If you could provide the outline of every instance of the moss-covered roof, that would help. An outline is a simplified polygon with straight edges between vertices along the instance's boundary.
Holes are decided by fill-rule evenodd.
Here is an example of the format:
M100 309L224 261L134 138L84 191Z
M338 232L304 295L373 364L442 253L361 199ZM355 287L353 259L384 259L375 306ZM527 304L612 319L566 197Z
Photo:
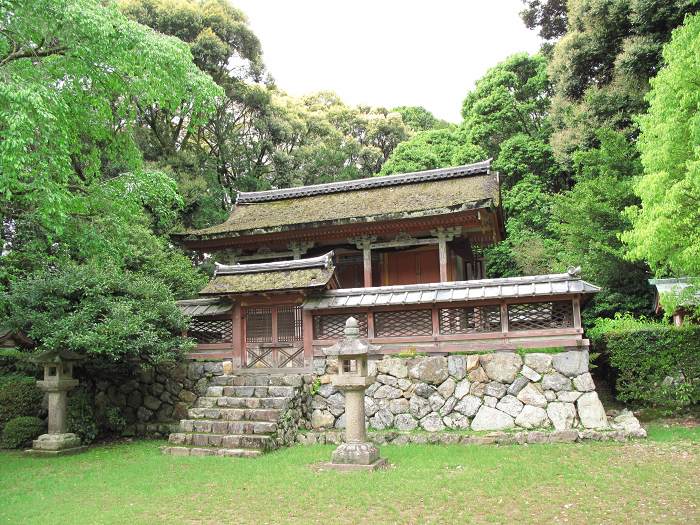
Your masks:
M499 204L499 191L496 173L485 172L436 180L407 183L405 179L398 185L356 190L345 190L337 192L259 202L238 204L226 222L209 228L185 232L179 235L192 238L234 236L271 233L325 225L335 225L441 215Z
M235 294L271 291L281 291L325 287L333 277L334 267L330 266L323 268L300 269L294 270L261 272L245 274L223 275L215 276L204 289L200 291L201 295Z

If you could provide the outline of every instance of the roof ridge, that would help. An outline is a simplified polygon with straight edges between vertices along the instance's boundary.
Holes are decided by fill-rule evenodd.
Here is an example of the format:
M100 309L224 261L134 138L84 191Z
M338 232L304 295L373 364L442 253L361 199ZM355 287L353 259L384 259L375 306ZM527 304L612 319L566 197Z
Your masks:
M320 256L303 259L296 259L262 263L239 264L229 265L215 263L215 271L214 276L223 275L232 275L276 271L281 271L321 267L326 268L332 263L332 259L334 252L330 251Z
M250 192L237 192L236 204L248 204L316 195L398 185L434 180L440 180L465 176L481 173L489 173L492 158L480 162L458 166L391 175L317 184L305 186Z

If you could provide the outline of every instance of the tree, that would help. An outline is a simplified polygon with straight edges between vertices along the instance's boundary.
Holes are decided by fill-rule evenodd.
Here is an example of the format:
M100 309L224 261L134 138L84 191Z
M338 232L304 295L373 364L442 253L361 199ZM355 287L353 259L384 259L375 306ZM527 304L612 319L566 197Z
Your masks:
M94 347L122 344L125 348L109 357L116 361L135 358L151 363L174 357L189 344L181 335L185 321L176 308L172 298L192 295L203 283L204 276L193 269L186 257L170 246L164 236L177 222L182 202L175 181L165 173L149 170L136 145L139 105L174 111L183 104L190 106L190 117L183 127L188 133L205 120L221 90L193 64L189 48L176 38L166 37L125 18L113 5L92 0L38 1L0 3L0 18L5 24L0 32L0 211L3 222L3 252L0 261L0 310L8 324L31 334L40 349L64 344L83 350ZM97 349L91 356L100 359Z
M550 84L547 75L547 63L545 58L539 55L532 56L523 53L512 56L490 69L476 84L475 89L468 94L462 105L463 127L468 130L473 142L487 150L490 156L497 156L500 143L516 134L521 133L533 138L548 138L548 126L547 113L549 105Z
M700 156L698 149L700 138L697 133L700 123L700 94L697 87L700 80L700 69L697 56L700 49L700 14L687 18L685 25L674 32L672 41L664 48L665 66L651 82L652 88L648 96L649 112L640 118L641 133L639 143L644 174L634 187L635 194L641 199L641 205L630 209L628 215L634 227L622 237L629 246L631 258L646 260L657 273L696 276L700 274Z
M385 175L397 173L405 173L466 164L487 159L487 153L481 147L471 144L465 130L452 128L427 131L418 133L409 140L399 144L382 168L380 174Z
M450 125L446 121L438 119L428 110L421 106L397 106L391 110L400 114L405 124L411 128L415 132L448 127Z
M568 165L575 149L597 147L596 131L601 128L610 128L624 133L632 140L637 134L633 116L646 110L644 95L648 89L648 80L660 67L662 46L670 37L672 29L681 24L685 15L699 9L696 0L573 0L568 3L568 31L555 45L549 69L555 93L552 103L552 121L554 132L551 142L558 159Z
M639 202L632 191L634 178L641 172L641 167L634 147L623 134L609 130L602 130L598 132L599 147L574 154L574 166L576 183L572 190L558 195L554 198L552 213L552 226L557 235L559 249L558 258L562 267L581 266L585 278L602 287L602 291L594 297L587 310L587 317L603 316L611 317L617 312L631 312L637 314L650 314L651 296L647 280L649 276L648 267L642 262L631 262L626 259L626 250L619 236L630 227L630 221L624 216L624 209Z
M539 36L546 40L556 40L565 34L567 29L567 19L566 0L522 0L526 7L520 14L526 26L530 29L534 29L539 28Z

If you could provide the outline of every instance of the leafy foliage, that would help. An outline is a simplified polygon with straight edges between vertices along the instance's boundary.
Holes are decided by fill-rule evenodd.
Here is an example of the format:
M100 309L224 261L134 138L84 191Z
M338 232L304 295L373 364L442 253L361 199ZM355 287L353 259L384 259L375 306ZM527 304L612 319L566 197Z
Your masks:
M565 0L522 0L526 7L520 14L526 26L530 29L539 28L539 36L546 40L553 40L558 38L565 34L567 29L567 11L566 7L567 3Z
M40 410L43 398L43 394L38 388L36 384L36 380L32 377L17 375L8 375L0 378L0 427L3 427L11 419L21 416L37 416Z
M140 273L92 263L79 265L69 263L62 267L41 272L14 284L7 298L10 326L25 333L39 343L40 349L67 349L86 356L94 366L122 363L144 363L152 365L176 360L191 347L191 342L180 335L186 328L186 320L175 305L172 293L160 280Z
M85 446L91 443L97 438L99 432L95 416L95 411L92 396L88 391L80 387L71 392L68 399L67 418L68 431L77 434Z
M16 449L17 448L23 448L29 446L33 440L45 431L46 425L44 421L34 416L22 416L11 419L2 430L2 445L6 448Z
M630 210L628 215L634 227L623 235L634 258L647 260L656 272L684 275L699 275L700 271L700 163L698 128L700 124L700 95L697 88L700 77L698 54L700 50L700 14L688 18L685 25L674 33L673 39L664 50L665 66L652 82L652 89L648 98L650 105L648 114L640 118L642 132L639 143L644 174L633 189L641 201L641 205Z
M664 408L670 412L700 402L700 326L675 327L642 319L636 319L629 316L619 316L614 319L599 319L589 334L597 347L608 354L610 363L617 373L617 396L624 401Z

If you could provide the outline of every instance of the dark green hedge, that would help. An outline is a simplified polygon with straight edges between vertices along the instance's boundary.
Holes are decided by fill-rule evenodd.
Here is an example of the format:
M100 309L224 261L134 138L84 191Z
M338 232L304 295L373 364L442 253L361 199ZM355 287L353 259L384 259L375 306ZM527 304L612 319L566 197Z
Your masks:
M597 350L606 354L610 364L616 373L616 383L617 397L622 401L671 410L676 410L700 402L700 325L689 325L679 328L664 324L643 321L634 323L630 319L606 320L589 333Z
M36 385L36 379L28 376L14 375L0 377L0 430L10 420L16 417L23 416L35 416L39 415L43 398L43 394Z
M29 416L21 416L12 419L6 424L2 432L2 445L6 448L23 448L31 445L33 440L45 432L46 428L45 422L37 417Z

